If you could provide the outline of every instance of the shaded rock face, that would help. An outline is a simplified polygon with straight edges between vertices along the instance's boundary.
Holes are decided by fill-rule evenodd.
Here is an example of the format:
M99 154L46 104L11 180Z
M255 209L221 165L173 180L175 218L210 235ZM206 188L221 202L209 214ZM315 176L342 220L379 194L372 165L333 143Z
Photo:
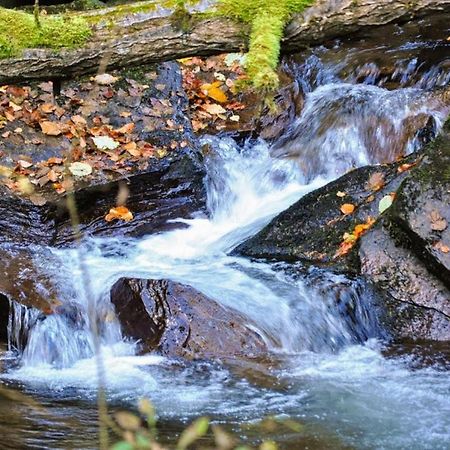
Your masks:
M380 199L388 193L397 189L403 179L407 176L406 172L398 173L399 162L390 165L378 166L369 166L353 170L335 181L306 195L293 205L274 219L260 232L240 245L234 250L235 254L252 257L289 261L300 261L322 265L337 264L345 266L349 270L357 270L353 260L350 264L345 260L336 260L335 255L345 232L351 232L355 225L366 222L369 217L375 218L378 214L378 204ZM355 213L346 216L339 210L344 203L350 203L356 206ZM375 191L371 179L382 179L384 185L382 189ZM339 197L336 193L345 193L345 197ZM413 161L414 156L407 160Z
M119 128L133 120L135 140L148 143L155 148L177 148L161 158L153 157L142 158L133 166L122 168L113 166L107 161L89 177L75 180L74 192L81 232L90 235L140 236L184 225L166 222L179 217L188 218L199 213L205 214L206 196L203 181L205 175L200 152L187 115L188 101L182 87L181 71L176 63L163 63L154 70L154 79L142 95L130 96L119 84L116 88L117 96L107 102L101 100L103 90L99 90L99 99L95 105L95 114L112 127ZM0 185L0 225L5 241L61 246L72 242L74 236L65 196L57 195L48 183L40 193L48 201L42 207ZM39 128L25 127L22 122L16 121L7 125L12 127L21 125L27 143L26 147L3 138L1 145L3 150L0 163L13 168L22 155L35 158L64 157L65 153L71 151L72 143L64 136L44 136ZM67 116L81 114L95 102L88 97L96 89L73 81L63 87L61 96L65 102ZM135 217L131 222L107 222L103 219L111 207L116 206L119 191L127 192L126 205ZM90 112L89 121L93 121L96 117ZM126 86L132 90L133 79ZM122 114L131 114L131 119Z
M2 257L0 260L0 291L5 297L27 306L49 313L60 303L57 299L57 295L55 287L51 279L45 272L45 268L47 264L58 264L49 251L32 246L28 247L21 247L17 245L5 245L1 247Z
M366 167L352 171L339 179L307 195L276 218L258 234L236 248L235 253L252 257L289 261L302 261L312 265L325 266L342 272L363 275L376 287L382 305L386 313L383 317L384 325L396 339L411 339L450 340L450 209L450 129L448 123L441 136L426 147L416 167L406 171L398 171L399 163L384 166ZM362 236L358 243L348 255L338 257L336 254L345 232L350 233L356 224L364 222L369 215L378 219L377 223ZM378 207L380 198L392 192L396 192L394 203L380 218ZM376 172L383 175L383 188L375 192L367 192L370 175ZM358 206L352 215L343 215L338 212L341 203L351 203ZM335 195L339 191L347 193L343 198ZM411 155L410 162L417 156Z
M262 337L253 330L247 319L235 311L223 307L213 300L205 296L191 287L168 280L121 279L111 288L111 300L114 305L124 336L140 341L142 353L156 350L164 355L188 358L242 358L262 355L267 349Z
M387 302L388 310L393 318L392 325L402 337L414 337L441 340L450 340L450 232L449 228L450 214L450 132L448 124L442 135L429 146L421 163L402 184L397 193L396 201L376 228L361 239L359 254L361 262L361 273L371 278L389 297Z
M396 338L412 339L450 340L450 291L438 278L428 272L416 254L392 238L386 225L387 221L383 221L366 235L362 237L359 250L359 255L361 262L361 273L371 280L383 294L383 301L385 308L384 323Z

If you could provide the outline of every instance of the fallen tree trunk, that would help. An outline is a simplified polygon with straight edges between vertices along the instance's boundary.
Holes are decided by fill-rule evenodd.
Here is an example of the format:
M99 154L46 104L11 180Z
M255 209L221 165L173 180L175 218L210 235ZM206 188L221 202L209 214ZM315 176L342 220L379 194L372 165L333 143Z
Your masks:
M155 17L150 13L128 14L112 14L109 7L108 19L93 25L93 33L83 48L56 51L48 49L35 49L27 50L19 57L0 60L0 84L24 81L69 78L95 72L100 69L109 69L170 60L191 56L205 56L226 52L246 50L248 45L249 26L224 18L206 18L200 14L193 14L189 19L189 28L178 27L172 17ZM349 35L364 29L370 29L392 23L401 23L435 14L450 14L450 0L320 0L316 4L294 18L286 29L282 44L283 51L295 51L324 41ZM96 11L95 15L100 15L103 11Z

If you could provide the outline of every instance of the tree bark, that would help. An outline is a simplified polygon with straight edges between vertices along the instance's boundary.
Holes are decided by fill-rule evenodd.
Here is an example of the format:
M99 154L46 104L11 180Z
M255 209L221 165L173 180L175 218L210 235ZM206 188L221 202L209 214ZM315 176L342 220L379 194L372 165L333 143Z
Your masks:
M206 56L224 52L245 51L248 45L249 26L224 18L205 18L198 14L193 14L190 20L189 30L185 31L177 27L171 17L153 17L149 14L142 13L122 16L115 19L113 26L107 21L94 26L92 36L83 48L56 51L48 49L33 49L25 51L20 57L0 60L0 84L16 82L68 78L96 72L100 68L104 70L175 59L191 56ZM319 0L316 4L294 18L286 29L282 44L283 52L291 52L332 39L347 36L364 29L373 29L382 25L394 23L401 23L435 14L450 14L450 0Z

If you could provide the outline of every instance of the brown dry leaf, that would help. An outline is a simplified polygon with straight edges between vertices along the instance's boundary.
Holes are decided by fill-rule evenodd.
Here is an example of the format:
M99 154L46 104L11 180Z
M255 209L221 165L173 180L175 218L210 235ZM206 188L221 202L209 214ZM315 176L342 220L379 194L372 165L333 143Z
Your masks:
M133 156L137 157L141 156L141 152L137 147L137 146L136 142L129 142L122 147Z
M40 124L41 129L44 134L52 136L58 136L62 134L61 126L59 123L55 122L45 121L41 121Z
M32 194L29 198L32 203L37 206L42 206L46 204L46 200L42 195L38 194Z
M58 179L58 175L54 170L50 170L47 174L48 179L52 182L56 182Z
M340 211L344 214L346 215L351 214L353 213L355 209L355 205L349 203L345 203L340 207Z
M105 216L105 220L108 222L112 221L116 219L121 220L123 220L127 222L132 220L133 219L133 215L126 206L118 206L110 209L109 213Z
M131 132L132 132L135 127L135 124L131 122L131 123L126 124L118 129L114 130L118 133L123 134L127 134Z
M377 191L384 187L385 183L384 174L380 172L374 172L369 178L369 179L366 184L366 189L369 190L373 191Z
M55 111L56 107L54 104L50 103L45 103L40 106L40 110L45 114L49 114Z
M434 244L434 248L441 251L443 253L448 253L450 252L450 248L441 241L438 242Z
M206 105L202 105L202 109L212 115L217 115L226 113L226 110L221 106L217 104L204 104Z
M106 73L102 74L100 74L95 76L93 79L96 83L103 86L110 85L118 81L118 78Z
M27 168L31 167L33 164L32 162L24 160L20 159L22 160L18 160L18 163L21 167L26 169Z
M76 125L80 125L83 126L87 125L87 121L86 120L83 116L79 115L75 115L71 117L71 121Z
M439 212L440 211L434 210L430 212L431 228L431 229L435 231L443 231L447 228L448 224L445 218L443 218Z

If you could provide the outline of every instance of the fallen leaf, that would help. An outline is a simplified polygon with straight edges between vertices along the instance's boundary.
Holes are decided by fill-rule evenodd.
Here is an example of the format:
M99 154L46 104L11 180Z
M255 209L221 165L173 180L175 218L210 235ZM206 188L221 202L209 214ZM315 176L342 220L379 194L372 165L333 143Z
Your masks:
M345 197L347 194L345 192L339 191L336 193L336 197L337 196L341 198Z
M45 121L41 121L40 124L41 129L44 134L52 136L59 136L62 132L60 124L56 122Z
M83 177L91 174L92 172L92 166L86 163L80 162L75 162L69 165L69 170L74 176Z
M391 195L385 195L380 201L378 207L379 213L381 214L385 211L392 205L393 201L393 196Z
M18 160L18 163L21 167L26 169L27 168L31 167L33 164L32 162L24 160Z
M439 250L443 253L448 253L450 252L450 248L446 245L441 242L443 241L440 241L436 243L435 242L434 247L435 249Z
M348 203L346 203L342 205L340 209L341 212L346 215L351 214L353 213L355 209L355 205Z
M206 84L201 85L200 89L209 97L216 101L220 103L224 103L228 101L228 98L226 94L221 90L219 86L222 86L222 81L218 81L211 84L206 83Z
M121 220L123 220L127 222L132 220L133 219L133 215L126 206L118 206L110 209L109 213L105 216L105 221L109 222L116 219Z
M415 163L405 163L399 166L397 170L399 174L406 171L417 165L417 162L413 162Z
M366 184L366 189L369 190L373 191L377 191L384 187L385 183L384 174L380 172L374 172L369 178L369 179Z
M92 138L94 143L98 149L107 150L113 150L117 148L120 144L109 136L98 136Z
M29 198L32 203L37 206L42 206L46 204L46 200L42 195L38 194L32 194Z
M217 115L226 113L226 110L221 106L217 104L204 104L206 105L202 105L202 109L212 115Z
M95 76L93 79L97 84L102 85L104 86L113 84L118 81L118 78L106 73L102 74L100 74Z
M135 128L135 124L131 122L131 123L126 124L119 128L120 129L114 130L118 133L123 134L127 134L131 132Z
M40 109L43 113L48 114L52 113L56 108L56 107L54 104L50 103L45 103L40 106Z
M129 142L122 147L127 151L133 156L137 157L141 156L141 152L140 149L137 148L137 144L134 142Z
M430 214L431 225L431 229L435 231L442 231L446 229L448 225L447 220L441 216L441 214L436 210L432 210Z

